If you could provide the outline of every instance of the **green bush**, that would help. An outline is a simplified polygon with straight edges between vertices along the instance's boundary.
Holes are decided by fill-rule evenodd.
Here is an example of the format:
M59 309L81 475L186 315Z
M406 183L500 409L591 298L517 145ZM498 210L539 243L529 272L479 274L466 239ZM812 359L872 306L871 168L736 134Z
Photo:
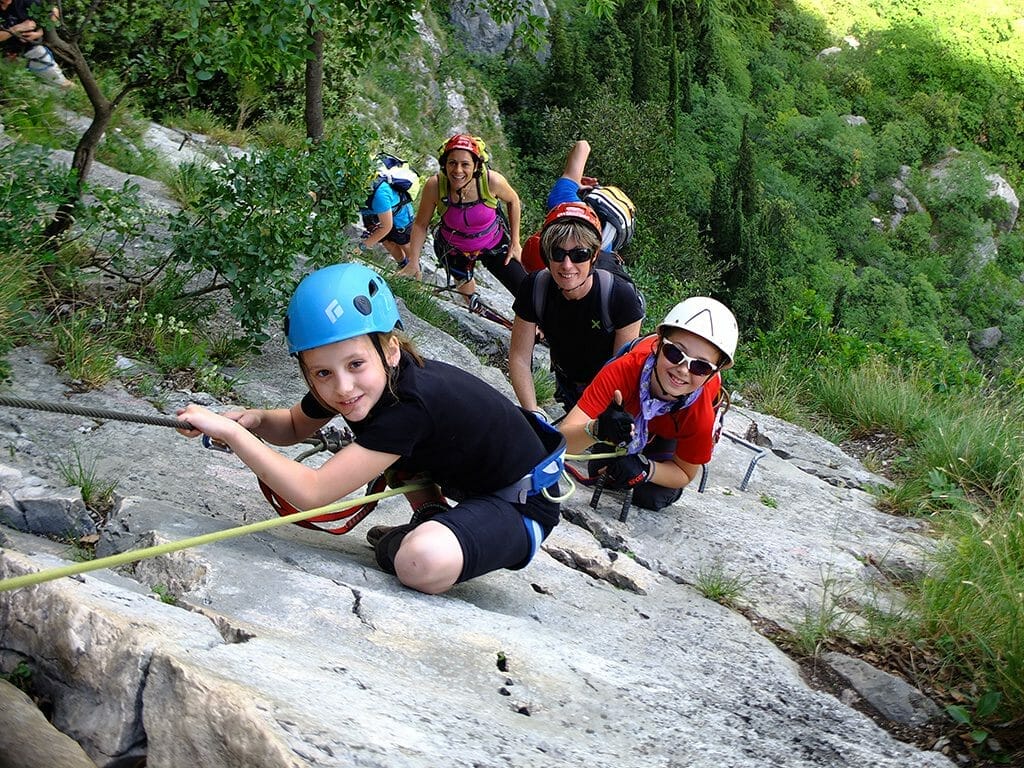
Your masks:
M863 270L844 296L838 310L839 319L844 330L860 338L875 341L882 341L895 330L905 328L909 313L907 290L875 267L868 267Z
M367 132L353 127L301 152L279 146L251 156L236 159L197 180L199 205L174 217L170 223L180 268L195 276L213 273L204 291L227 289L232 297L231 312L254 344L265 339L264 327L270 319L283 316L288 299L302 271L343 260L351 246L345 230L366 198L366 185L370 176L370 159L364 148L373 144Z

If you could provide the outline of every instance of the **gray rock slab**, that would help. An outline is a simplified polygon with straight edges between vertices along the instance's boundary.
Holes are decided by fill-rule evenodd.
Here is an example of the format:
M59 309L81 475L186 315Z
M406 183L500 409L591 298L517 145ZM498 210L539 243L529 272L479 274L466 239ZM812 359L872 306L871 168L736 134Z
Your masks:
M167 606L146 596L135 584L107 572L95 577L64 578L41 586L0 593L0 624L3 628L2 652L33 661L32 685L53 703L52 724L76 740L94 760L103 764L110 759L128 753L144 738L139 701L154 649L166 643L184 655L223 641L212 625L201 616ZM11 550L10 545L25 541L14 537L0 555L0 577L6 578L68 563L46 551L45 545L31 555ZM22 543L21 549L35 549Z
M872 666L866 662L837 652L827 652L821 657L831 668L848 682L854 690L882 715L892 721L913 726L921 726L941 716L942 712L938 705L919 690L902 679Z
M717 567L748 580L738 602L785 626L795 627L816 607L841 596L845 605L875 601L886 581L867 562L913 567L932 546L918 522L882 515L864 491L832 485L770 452L759 462L745 491L738 489L753 457L748 449L723 439L710 466L705 494L688 488L679 503L657 513L636 510L621 524L614 492L594 511L584 488L563 506L566 517L527 570L490 574L435 598L411 592L378 570L360 529L339 538L291 526L143 561L119 575L104 571L0 596L3 646L48 659L47 679L59 680L67 664L75 671L66 683L51 683L55 696L70 698L61 724L94 758L129 753L146 733L149 765L544 765L833 766L948 766L944 758L901 744L849 707L804 685L795 666L738 615L694 593L701 568ZM30 478L59 489L58 458L74 444L103 477L117 475L121 500L103 534L99 554L184 538L273 515L238 457L204 450L167 428L0 408L1 476ZM155 413L116 382L88 394L73 393L36 352L17 350L10 355L15 395ZM268 404L291 404L304 390L284 352L263 355L255 362ZM12 531L4 541L4 567L17 571L54 564L58 556ZM412 327L426 353L475 371L488 370L457 340ZM388 498L374 514L374 523L405 522L406 503ZM50 648L71 645L61 637L82 634L104 640L87 643L68 660ZM178 597L179 606L168 606L147 595L156 585ZM80 670L85 658L111 680ZM9 625L39 627L11 634Z
M96 533L96 526L86 507L79 488L66 488L55 490L36 487L18 489L12 496L23 514L24 527L20 529L30 533L72 537Z
M62 486L60 464L78 460L92 471L97 479L115 484L115 492L122 496L139 495L158 500L169 500L201 514L224 516L235 521L258 519L269 511L251 472L233 455L203 449L199 441L186 439L171 428L14 408L0 408L0 447L6 464L19 471L46 476L52 488ZM17 397L85 407L101 407L130 414L174 418L175 408L188 402L189 393L170 393L165 410L159 412L152 405L129 394L119 382L112 381L99 390L79 394L63 382L39 351L21 347L8 355L13 375L7 391ZM283 452L296 455L300 449L288 449ZM223 404L216 409L223 410L231 407Z
M769 415L755 412L735 404L726 417L726 429L751 442L760 445L781 458L791 462L804 472L818 477L836 486L862 489L891 486L891 482L885 478L869 471L855 458L848 455L836 445L799 427Z
M32 700L23 692L4 679L0 679L0 768L97 768L95 764L75 741L53 727Z
M434 597L408 591L373 567L369 548L357 537L323 537L316 548L282 531L213 544L192 553L204 562L205 578L180 596L185 605L195 601L208 615L156 603L90 574L0 596L4 608L23 616L39 616L43 605L55 625L71 611L92 616L89 646L68 651L108 675L132 653L145 656L144 681L118 677L103 691L145 724L150 766L210 765L321 766L621 765L756 766L945 766L946 758L899 743L853 709L804 685L794 664L737 615L666 579L652 575L643 595L616 588L542 554L524 571L496 573ZM223 525L179 509L126 499L120 528L146 527L158 517L160 539ZM208 618L216 613L243 624L249 633L242 642L226 642ZM4 553L5 568L23 570L25 556ZM167 628L154 637L150 618L158 615ZM136 625L138 638L115 633ZM60 643L53 663L67 663Z
M633 507L625 524L618 522L621 494L607 491L596 511L588 506L589 493L578 491L572 504L563 506L607 548L627 552L646 567L687 584L698 584L702 573L717 571L744 584L737 602L789 629L833 615L836 629L858 627L860 620L851 606L879 608L900 602L900 595L878 570L865 569L866 564L876 563L882 573L923 572L934 543L922 521L886 515L875 508L873 497L857 489L837 487L801 470L791 462L768 453L757 465L744 492L739 489L752 455L749 450L722 439L708 468L706 491L699 494L694 484L685 489L679 501L657 513Z

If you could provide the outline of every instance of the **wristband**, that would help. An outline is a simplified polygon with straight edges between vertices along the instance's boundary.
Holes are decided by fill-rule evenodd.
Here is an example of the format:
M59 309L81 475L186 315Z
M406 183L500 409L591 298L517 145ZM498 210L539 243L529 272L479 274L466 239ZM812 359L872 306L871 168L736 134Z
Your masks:
M584 432L587 436L591 438L594 442L599 442L599 440L591 429L591 427L594 423L594 420L589 420L583 425Z

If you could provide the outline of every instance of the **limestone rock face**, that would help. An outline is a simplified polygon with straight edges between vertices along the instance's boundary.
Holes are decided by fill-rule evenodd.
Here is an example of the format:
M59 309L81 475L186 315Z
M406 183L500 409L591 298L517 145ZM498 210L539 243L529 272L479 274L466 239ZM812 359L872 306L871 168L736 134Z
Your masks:
M25 694L6 680L0 679L0 768L97 768L95 764L74 740L57 730L48 722L34 702Z
M506 765L694 765L911 768L949 766L946 758L898 742L857 711L804 683L796 666L741 615L702 597L695 588L712 575L736 578L742 585L735 603L785 627L795 627L812 609L842 597L842 618L856 623L858 606L899 605L888 575L920 567L932 543L917 522L880 514L865 491L874 476L816 436L737 407L725 421L728 433L760 433L753 449L723 437L710 464L704 493L689 487L677 504L659 512L632 509L626 523L619 522L620 495L608 491L594 510L583 488L563 504L563 519L525 570L493 573L433 598L406 589L378 569L359 529L338 538L289 525L151 559L0 594L0 669L28 659L41 692L54 702L54 723L99 764L138 754L156 768L196 765L283 766L437 766ZM118 473L120 501L101 530L100 556L274 517L236 457L204 450L170 430L129 423L89 421L78 449L96 457L100 475ZM0 484L31 475L60 495L53 436L67 430L66 416L13 410L0 413L0 448L9 463L0 469ZM91 394L70 394L40 353L22 348L11 354L13 392L39 399L62 399L146 412L116 381ZM267 403L292 403L304 391L291 361L277 349L257 359L238 387ZM68 547L4 527L0 578L66 563ZM511 397L507 382L454 339L411 323L411 331L427 356L449 360L491 381ZM387 498L374 514L374 524L405 522L406 502Z
M449 20L458 31L461 42L468 50L493 55L502 54L511 43L515 30L516 23L498 24L477 0L453 0L450 4ZM549 12L543 0L531 0L529 12L544 19L550 18Z

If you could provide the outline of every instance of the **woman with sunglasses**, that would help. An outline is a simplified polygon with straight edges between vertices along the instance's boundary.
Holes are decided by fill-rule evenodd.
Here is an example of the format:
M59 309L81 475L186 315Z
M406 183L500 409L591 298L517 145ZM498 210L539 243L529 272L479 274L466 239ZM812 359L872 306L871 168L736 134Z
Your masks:
M570 453L579 453L595 443L627 446L628 455L600 463L600 473L606 476L606 488L634 488L633 505L658 510L676 501L702 465L709 461L714 443L714 404L721 387L720 372L732 366L739 332L732 312L718 301L705 297L692 297L680 303L669 312L655 334L642 339L604 366L560 425Z
M541 253L547 268L527 275L518 289L513 307L515 314L510 340L509 369L512 386L523 409L539 412L532 372L532 358L538 329L542 332L549 345L551 362L556 381L556 397L567 412L572 409L583 390L618 348L638 336L644 313L643 301L633 284L619 276L595 268L601 243L601 224L593 210L583 202L565 202L555 206L548 214L541 232Z

